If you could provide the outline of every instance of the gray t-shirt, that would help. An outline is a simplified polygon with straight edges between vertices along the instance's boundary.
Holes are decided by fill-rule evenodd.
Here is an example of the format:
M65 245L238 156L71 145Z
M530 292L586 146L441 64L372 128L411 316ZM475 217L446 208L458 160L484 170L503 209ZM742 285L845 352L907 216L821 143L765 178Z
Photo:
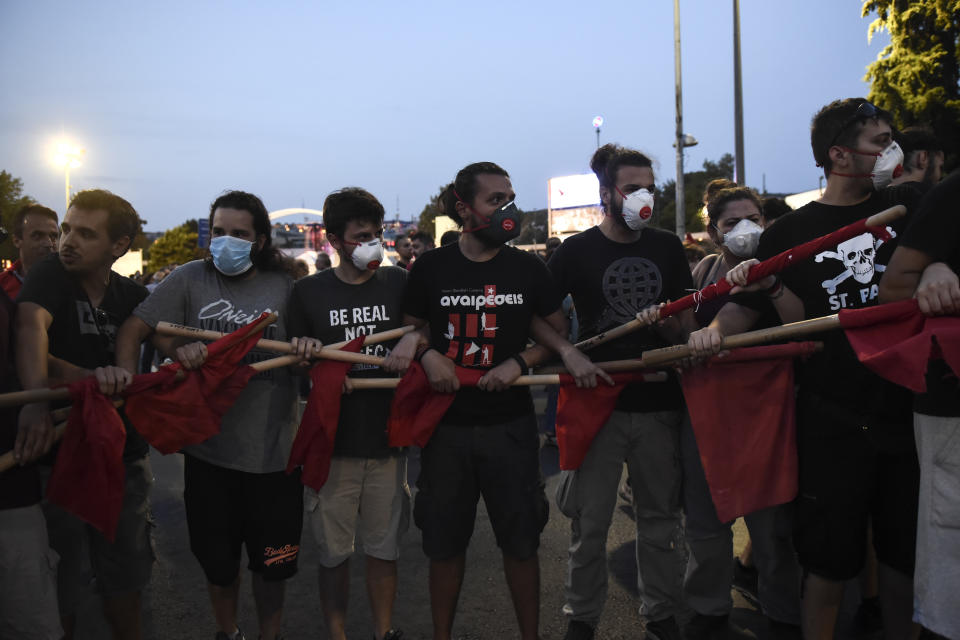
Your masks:
M288 339L286 326L287 304L293 284L292 278L281 272L258 272L252 278L236 280L224 277L205 261L193 261L178 268L165 278L149 297L136 308L134 314L153 328L161 320L209 330L231 332L257 319L262 312L277 312L281 318L264 332L264 338L284 341ZM278 368L255 375L222 420L221 433L200 444L187 447L187 453L207 462L227 468L254 473L269 473L285 469L297 427L296 414L297 388L293 377L286 368ZM248 364L272 358L278 355L254 349L243 360Z

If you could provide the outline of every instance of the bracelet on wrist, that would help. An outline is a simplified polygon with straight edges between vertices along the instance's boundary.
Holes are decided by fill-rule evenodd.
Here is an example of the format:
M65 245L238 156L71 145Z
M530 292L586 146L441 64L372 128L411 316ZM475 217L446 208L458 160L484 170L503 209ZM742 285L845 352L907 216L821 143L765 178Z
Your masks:
M427 346L419 348L415 354L414 359L416 362L420 362L426 353L433 349L433 348L428 345Z
M778 293L782 288L782 281L779 277L775 277L774 283L769 287L763 290L762 293L768 296L768 297L773 296L779 297Z
M511 355L511 357L520 367L522 373L526 373L529 369L527 364L522 357L518 354Z

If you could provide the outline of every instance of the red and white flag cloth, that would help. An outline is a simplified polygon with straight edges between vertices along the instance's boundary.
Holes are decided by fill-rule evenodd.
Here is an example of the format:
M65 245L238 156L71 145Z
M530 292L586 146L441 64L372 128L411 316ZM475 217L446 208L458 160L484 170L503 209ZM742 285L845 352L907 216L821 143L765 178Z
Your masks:
M683 370L681 381L703 468L720 521L725 522L766 507L789 502L795 498L798 485L793 358L813 354L817 345L811 341L731 350L726 356L713 358L702 365Z
M340 412L342 385L353 363L331 360L321 360L310 369L312 387L299 429L293 444L286 471L290 473L299 466L303 467L301 481L318 492L328 478L333 452ZM344 346L341 350L356 353L362 348L365 337L361 335Z

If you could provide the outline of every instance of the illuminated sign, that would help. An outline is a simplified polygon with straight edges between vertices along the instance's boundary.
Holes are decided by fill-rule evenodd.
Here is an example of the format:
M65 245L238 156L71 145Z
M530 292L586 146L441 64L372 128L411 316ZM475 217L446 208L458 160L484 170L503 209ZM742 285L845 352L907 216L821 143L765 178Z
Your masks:
M548 181L548 205L551 210L600 205L599 183L594 173L584 174L552 178Z

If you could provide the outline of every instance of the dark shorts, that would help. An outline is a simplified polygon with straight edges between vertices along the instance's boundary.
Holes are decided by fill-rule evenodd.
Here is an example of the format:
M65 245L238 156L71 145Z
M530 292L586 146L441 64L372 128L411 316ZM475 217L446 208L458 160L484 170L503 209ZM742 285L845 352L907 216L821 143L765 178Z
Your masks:
M504 424L487 426L465 426L439 425L421 455L421 467L414 510L415 523L422 532L424 553L431 559L444 560L464 553L473 531L478 500L482 496L499 546L505 555L520 560L533 556L539 547L540 535L548 519L548 508L539 462L539 440L535 418L532 414Z
M303 515L303 490L298 473L288 475L284 472L257 474L228 469L202 461L189 455L184 455L184 471L185 479L184 498L191 550L201 565L209 583L220 586L231 585L239 573L242 546L246 545L249 569L262 575L265 580L284 580L296 574Z
M907 575L912 575L914 569L919 482L919 468L914 441L906 424L903 437L891 437L889 428L880 436L866 419L845 418L824 402L800 402L798 408L799 494L795 519L794 543L804 570L825 578L841 581L856 577L864 565L868 524L872 524L874 544L878 561Z

